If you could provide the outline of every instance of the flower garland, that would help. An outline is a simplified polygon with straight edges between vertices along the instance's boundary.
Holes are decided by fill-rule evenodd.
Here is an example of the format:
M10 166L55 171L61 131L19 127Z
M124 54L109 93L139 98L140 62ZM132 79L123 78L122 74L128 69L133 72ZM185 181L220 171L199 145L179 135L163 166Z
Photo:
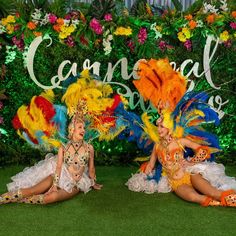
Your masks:
M85 17L83 13L79 11L72 11L62 18L61 16L57 16L53 13L45 13L40 9L36 9L31 15L31 20L27 23L21 18L19 14L14 15L10 15L0 20L0 35L3 34L12 39L12 44L16 46L22 56L24 52L24 47L28 47L35 37L48 34L52 37L59 39L60 42L74 48L78 43L84 46L93 48L94 46L103 50L104 55L109 55L114 47L121 42L118 39L123 37L126 42L126 47L132 52L150 42L156 41L157 48L161 51L171 49L182 44L184 48L188 51L194 50L193 41L197 41L201 35L205 40L208 35L214 35L226 47L230 47L236 42L236 11L232 11L228 8L226 0L221 0L212 5L205 3L199 12L192 14L187 14L183 16L174 11L165 11L160 17L150 13L151 9L147 5L146 9L148 17L141 21L139 18L135 18L129 15L119 16L109 12L104 15L104 18L99 20L95 18L90 19L89 16ZM15 54L13 50L8 49L13 45L7 45L6 52L7 54L6 63L14 61Z

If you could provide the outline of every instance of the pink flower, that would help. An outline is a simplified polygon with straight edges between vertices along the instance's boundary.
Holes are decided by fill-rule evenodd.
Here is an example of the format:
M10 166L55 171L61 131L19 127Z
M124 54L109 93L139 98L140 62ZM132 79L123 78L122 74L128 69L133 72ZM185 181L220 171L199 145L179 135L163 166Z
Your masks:
M144 44L145 40L146 42L147 36L147 32L146 28L142 28L139 30L138 37L138 41L140 44Z
M135 47L134 42L132 40L128 40L130 41L127 41L127 45L130 49L130 50L133 54Z
M65 41L66 44L70 47L76 46L75 45L75 44L74 40L72 36L71 36L67 37L67 39Z
M104 17L105 21L110 22L108 21L112 21L112 15L109 13L107 13L107 15L106 13Z
M51 13L50 13L48 17L49 22L52 24L54 24L56 22L57 18L57 16Z
M3 107L3 104L0 100L0 111Z
M190 41L189 39L185 41L184 45L188 51L191 51L192 47L192 44L191 39Z
M159 47L161 51L165 51L167 47L167 43L165 41L161 40L159 43Z
M64 19L66 20L70 20L72 17L69 12L67 15L65 15Z
M232 29L236 30L236 23L235 22L231 22L230 25Z
M24 41L23 40L24 36L22 35L20 39L16 39L18 38L15 36L12 38L12 42L16 45L19 50L22 51L24 50Z
M18 24L16 24L14 27L14 31L17 31L22 27Z
M103 33L102 25L100 23L97 19L93 18L90 22L90 27L95 33L99 35Z

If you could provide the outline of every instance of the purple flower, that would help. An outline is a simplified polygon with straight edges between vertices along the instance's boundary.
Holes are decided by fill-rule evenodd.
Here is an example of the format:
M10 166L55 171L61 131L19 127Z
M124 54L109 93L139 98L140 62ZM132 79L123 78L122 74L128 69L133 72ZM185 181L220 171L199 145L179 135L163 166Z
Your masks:
M68 13L69 14L65 15L64 19L67 20L69 20L73 17Z
M67 37L67 39L65 41L66 44L70 47L74 47L75 46L75 42L72 36L71 36Z
M139 30L138 37L138 41L140 44L144 44L145 40L146 42L147 36L147 32L146 28L142 28Z
M19 40L15 35L12 39L12 42L16 45L19 50L22 51L24 50L24 43L23 39L24 37L23 34Z
M185 41L184 45L188 51L191 51L192 47L192 44L191 39L190 41L189 39Z
M231 28L235 30L236 30L236 22L231 22L230 25Z
M112 21L112 15L109 13L107 13L107 15L106 13L104 17L105 21L110 22L108 21Z
M135 46L133 41L132 40L128 40L130 41L127 41L127 46L129 47L131 52L134 52Z
M3 107L3 104L0 100L0 111Z
M100 23L97 19L93 18L90 22L90 27L95 33L99 35L103 33L102 25Z
M3 118L4 117L0 116L0 124L3 124L4 122Z
M57 16L51 13L50 13L48 17L49 22L52 24L54 24L56 22L57 18Z
M159 43L159 48L162 50L160 51L165 51L167 46L167 43L164 41L162 39Z

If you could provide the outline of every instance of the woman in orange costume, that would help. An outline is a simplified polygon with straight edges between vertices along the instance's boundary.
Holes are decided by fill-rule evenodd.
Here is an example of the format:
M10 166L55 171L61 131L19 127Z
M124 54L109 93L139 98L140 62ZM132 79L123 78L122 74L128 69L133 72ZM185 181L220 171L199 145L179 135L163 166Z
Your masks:
M150 100L157 109L161 117L157 121L157 128L148 123L146 118L143 115L144 128L145 132L152 138L155 143L149 162L141 166L141 172L133 175L126 184L131 191L142 191L148 193L173 191L180 197L185 200L198 203L204 206L229 206L236 207L236 182L235 178L226 176L224 170L224 165L213 162L208 162L212 153L219 151L216 139L213 135L204 131L201 126L202 123L218 122L218 117L215 111L207 104L206 99L209 97L204 93L196 93L192 92L186 93L186 85L185 78L178 72L173 71L167 60L156 60L152 59L149 61L142 61L138 72L140 79L133 82L145 100ZM184 158L184 153L186 153L186 148L191 148L196 154L192 157ZM161 168L154 170L157 160ZM160 177L156 178L158 170Z

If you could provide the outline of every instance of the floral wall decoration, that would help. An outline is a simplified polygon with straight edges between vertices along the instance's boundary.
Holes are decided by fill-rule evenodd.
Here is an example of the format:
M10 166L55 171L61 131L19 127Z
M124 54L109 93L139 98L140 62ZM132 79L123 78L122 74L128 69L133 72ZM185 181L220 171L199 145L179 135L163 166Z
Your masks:
M73 65L79 73L85 66L89 67L105 81L110 82L115 90L126 93L128 87L132 92L133 110L140 114L146 105L136 94L130 78L135 68L137 61L143 58L169 58L175 68L179 68L183 74L189 76L189 89L206 90L212 95L210 103L217 109L221 118L221 124L218 128L212 127L212 131L220 137L221 145L224 151L219 155L218 159L228 163L236 163L234 155L236 149L234 133L236 127L234 110L236 110L235 86L236 50L236 9L225 0L219 1L203 1L200 7L190 9L184 12L168 9L164 9L162 13L154 11L152 7L146 4L139 8L140 14L130 14L127 9L118 10L112 5L107 6L106 11L91 11L91 5L89 10L77 9L72 10L63 15L58 15L54 12L48 12L42 9L33 9L27 20L20 12L8 15L0 19L0 90L5 99L0 101L0 131L1 135L0 148L0 164L19 162L29 162L34 159L40 159L44 153L28 151L31 149L17 136L12 127L11 120L19 106L29 101L31 97L42 92L43 88L36 84L29 72L29 55L32 43L40 40L33 58L33 71L38 80L38 83L47 86L51 86L50 78L58 74L58 68L64 61L63 76L70 72ZM95 141L95 147L101 164L127 163L141 153L129 143L122 141L117 141L115 145L111 143L100 143ZM60 87L54 87L59 102L62 92ZM122 158L122 153L128 153L129 158Z

